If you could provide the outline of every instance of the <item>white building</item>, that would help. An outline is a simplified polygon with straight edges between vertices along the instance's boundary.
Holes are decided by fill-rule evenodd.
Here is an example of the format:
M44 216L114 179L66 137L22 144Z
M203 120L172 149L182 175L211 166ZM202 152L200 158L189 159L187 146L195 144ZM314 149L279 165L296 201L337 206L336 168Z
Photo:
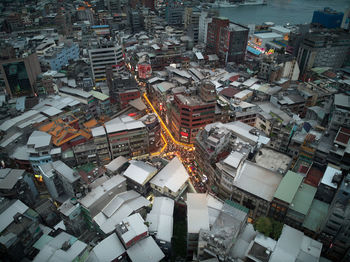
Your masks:
M110 66L113 70L113 73L117 73L123 70L124 67L123 62L122 47L118 45L110 43L100 43L100 45L95 46L89 50L89 57L92 71L95 82L100 82L106 80L106 67Z
M48 163L39 167L39 168L48 191L50 195L53 199L62 203L70 197L74 197L78 192L78 188L79 182L81 177L72 169L60 160Z
M154 200L151 212L147 216L146 221L150 224L148 229L150 234L155 236L156 241L161 247L164 252L170 252L171 244L171 240L173 233L173 220L174 204L174 200L166 197L155 197Z
M176 157L170 161L158 174L156 174L150 182L151 188L155 191L175 199L178 198L187 186L187 181L189 176L185 168L177 157Z
M193 253L198 249L198 243L199 233L201 229L206 230L210 230L209 219L208 202L206 194L187 193L187 255L189 259L192 259Z
M93 220L103 233L107 235L111 233L115 230L116 226L129 216L140 211L144 208L150 205L149 201L138 193L132 190L130 190L117 195L106 204L100 211L97 215L93 217Z
M105 176L97 179L90 185L91 191L83 198L78 201L81 203L83 209L89 214L91 219L101 211L117 194L121 193L126 191L126 179L120 175L116 175L109 179Z
M204 11L202 11L199 18L199 25L198 38L198 42L205 43L207 42L207 34L208 24L212 22L212 18L210 17L208 17L208 12Z

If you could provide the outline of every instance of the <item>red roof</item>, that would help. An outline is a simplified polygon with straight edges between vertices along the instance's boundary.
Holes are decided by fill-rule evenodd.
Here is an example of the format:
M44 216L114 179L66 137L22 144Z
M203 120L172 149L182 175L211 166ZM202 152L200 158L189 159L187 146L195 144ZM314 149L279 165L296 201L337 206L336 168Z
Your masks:
M240 92L241 90L233 88L234 87L228 87L224 89L220 92L220 95L222 95L226 97L231 98L236 94Z
M342 127L340 129L341 132L346 133L350 135L350 129Z
M350 130L346 128L341 127L338 133L335 140L338 142L345 144L348 144L350 137Z
M319 169L315 167L311 167L304 181L305 183L315 187L318 187L319 184L321 179L322 179L324 173Z

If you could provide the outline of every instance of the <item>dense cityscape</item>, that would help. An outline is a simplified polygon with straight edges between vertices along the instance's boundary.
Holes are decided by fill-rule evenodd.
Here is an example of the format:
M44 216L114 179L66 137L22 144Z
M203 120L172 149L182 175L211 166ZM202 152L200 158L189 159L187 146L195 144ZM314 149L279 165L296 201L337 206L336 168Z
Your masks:
M2 0L0 7L0 261L154 262L163 261L242 262L350 262L350 5L341 0L328 1L331 7L315 4L308 16L299 0L282 1L270 0L56 0ZM263 15L264 23L242 22L237 14L241 11L245 20L259 21L259 9L274 16ZM285 10L293 5L293 10L300 10L299 18L284 17Z

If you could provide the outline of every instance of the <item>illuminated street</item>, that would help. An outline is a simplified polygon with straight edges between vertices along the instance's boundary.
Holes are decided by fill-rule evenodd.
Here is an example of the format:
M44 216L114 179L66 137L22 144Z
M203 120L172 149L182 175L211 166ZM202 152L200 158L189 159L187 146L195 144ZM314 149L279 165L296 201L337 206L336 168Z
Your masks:
M162 149L158 152L151 155L154 156L161 156L169 160L176 156L180 159L183 164L188 172L189 173L191 182L195 188L197 192L206 192L205 187L203 182L203 178L199 172L196 167L194 156L194 152L195 148L193 144L187 144L176 141L175 139L158 113L153 106L145 93L144 92L143 96L149 107L157 116L161 124L162 132L163 134L161 135L164 142L165 143Z

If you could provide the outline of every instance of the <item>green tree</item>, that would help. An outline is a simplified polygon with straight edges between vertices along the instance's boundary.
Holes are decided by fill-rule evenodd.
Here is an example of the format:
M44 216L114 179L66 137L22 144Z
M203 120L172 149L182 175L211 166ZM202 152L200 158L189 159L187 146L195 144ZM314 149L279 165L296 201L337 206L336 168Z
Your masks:
M267 217L260 217L255 221L254 225L254 229L258 231L268 237L270 236L270 235L273 231L273 225L271 220Z
M278 240L281 234L283 226L283 223L277 221L271 218L267 217L260 217L253 223L254 229L268 237Z
M273 219L272 220L273 230L271 236L273 239L278 240L281 234L283 226L283 223L277 221Z

